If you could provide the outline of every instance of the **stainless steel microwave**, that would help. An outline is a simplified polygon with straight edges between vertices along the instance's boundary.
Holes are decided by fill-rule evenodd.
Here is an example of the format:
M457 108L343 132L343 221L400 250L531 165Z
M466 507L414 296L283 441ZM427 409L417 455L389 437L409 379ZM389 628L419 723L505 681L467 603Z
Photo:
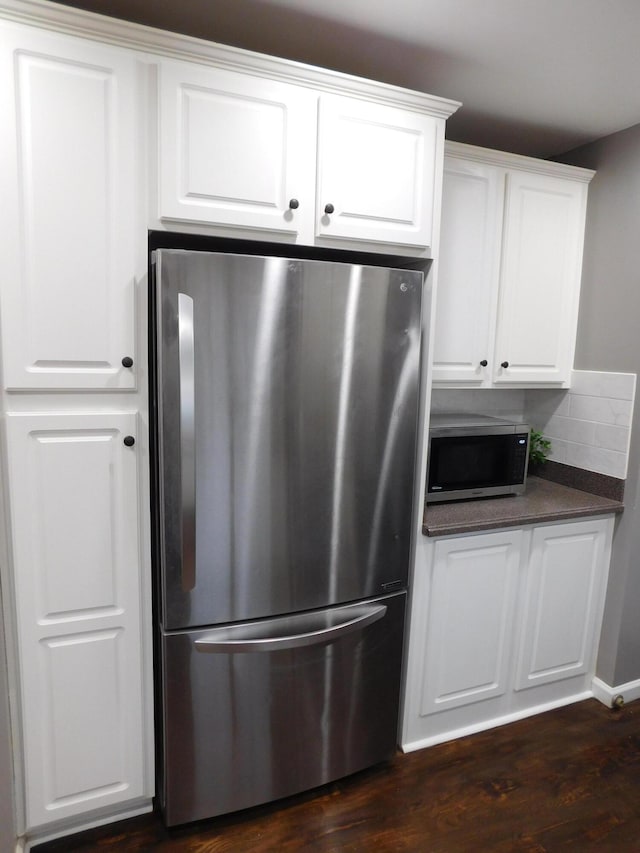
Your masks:
M525 489L529 450L530 427L525 424L482 415L462 414L438 414L432 416L430 422L426 498L426 502L436 502L497 496L522 494Z

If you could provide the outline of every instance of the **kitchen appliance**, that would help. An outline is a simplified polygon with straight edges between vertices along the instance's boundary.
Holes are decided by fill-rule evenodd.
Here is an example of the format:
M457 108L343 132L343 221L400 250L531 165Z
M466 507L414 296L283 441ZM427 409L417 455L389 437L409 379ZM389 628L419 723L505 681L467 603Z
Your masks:
M506 495L522 495L525 491L528 460L530 427L526 424L504 420L485 415L463 414L435 414L431 417L429 429L426 502L447 501Z
M306 790L389 758L395 752L410 541L419 390L422 272L308 260L161 249L154 253L152 324L155 466L154 508L158 594L157 640L160 678L161 775L159 795L168 826L237 810Z

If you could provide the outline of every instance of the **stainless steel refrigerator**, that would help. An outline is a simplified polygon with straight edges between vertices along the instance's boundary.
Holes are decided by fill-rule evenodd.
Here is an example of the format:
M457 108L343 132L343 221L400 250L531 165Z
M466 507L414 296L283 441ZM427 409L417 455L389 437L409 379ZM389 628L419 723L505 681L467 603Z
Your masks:
M410 548L420 360L422 273L339 263L164 249L155 252L154 309L155 507L162 776L159 795L168 826L249 807L318 786L391 757L396 747L407 577Z

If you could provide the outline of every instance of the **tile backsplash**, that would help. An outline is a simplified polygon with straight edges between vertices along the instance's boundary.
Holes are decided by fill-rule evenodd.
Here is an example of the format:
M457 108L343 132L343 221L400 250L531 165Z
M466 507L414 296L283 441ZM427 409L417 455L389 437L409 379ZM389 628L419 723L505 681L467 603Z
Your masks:
M636 382L636 374L574 370L572 374L571 388L567 390L539 389L523 390L507 389L485 390L458 390L434 389L431 402L431 412L471 412L527 422L551 440L552 448L549 458L556 462L622 479L626 477Z
M627 475L628 455L637 375L626 373L612 373L575 370L572 374L571 388L567 390L532 390L526 392L524 409L526 420L551 440L552 448L549 458L557 462L623 479Z

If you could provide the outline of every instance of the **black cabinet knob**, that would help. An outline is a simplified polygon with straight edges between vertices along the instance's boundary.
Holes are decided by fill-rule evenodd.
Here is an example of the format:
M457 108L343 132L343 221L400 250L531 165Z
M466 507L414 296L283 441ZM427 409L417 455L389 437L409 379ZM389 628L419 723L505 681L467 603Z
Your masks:
M501 363L501 367L506 369L507 368L509 367L509 363L508 361L504 361Z
M298 199L294 198L291 198L289 202L289 209L294 210L298 208L299 207L299 203Z
M329 203L325 205L324 210L325 214L329 215L333 213L335 209L333 204Z
M487 359L484 359L480 361L480 366L485 367L487 367L488 363Z
M122 365L126 368L131 368L133 365L133 360L130 356L126 356L122 358Z
M128 435L124 437L123 442L125 446L130 447L134 445L135 443L135 439L132 435Z

